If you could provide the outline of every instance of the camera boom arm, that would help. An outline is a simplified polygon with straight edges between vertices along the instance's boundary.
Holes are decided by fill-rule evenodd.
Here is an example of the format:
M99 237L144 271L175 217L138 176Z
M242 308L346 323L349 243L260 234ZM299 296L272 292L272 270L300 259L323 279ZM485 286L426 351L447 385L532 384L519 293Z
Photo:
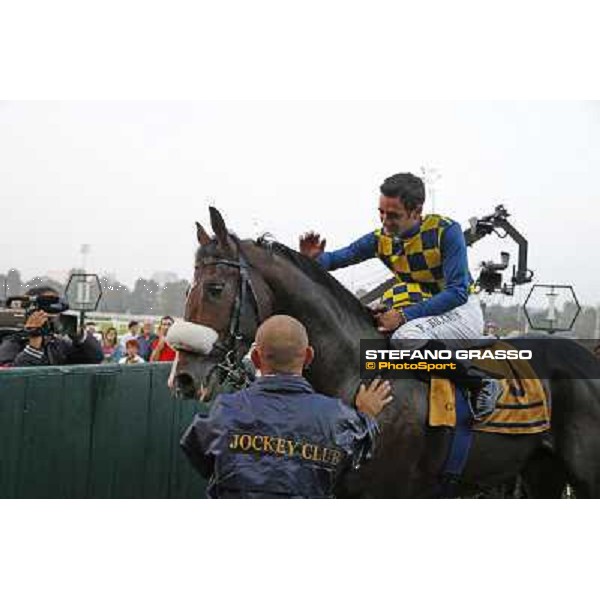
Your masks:
M471 220L471 227L463 232L464 233L466 245L470 246L493 232L502 238L509 237L518 245L518 258L516 270L513 266L512 285L519 285L531 282L534 273L527 267L528 247L528 243L525 237L508 221L509 213L502 204L495 207L494 213L479 219L475 218ZM505 231L504 235L498 234L498 229Z

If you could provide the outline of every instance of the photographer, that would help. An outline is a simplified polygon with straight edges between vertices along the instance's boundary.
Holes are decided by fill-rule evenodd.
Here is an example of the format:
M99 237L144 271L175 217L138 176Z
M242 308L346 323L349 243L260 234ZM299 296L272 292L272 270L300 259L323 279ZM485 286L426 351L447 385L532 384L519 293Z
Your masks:
M19 367L88 364L97 364L103 361L103 353L100 345L94 336L84 331L72 331L67 335L60 332L60 314L69 308L60 298L58 292L52 288L43 286L29 289L26 296L36 297L36 309L27 316L23 331L5 337L0 344L0 365ZM53 309L48 312L39 308L40 305Z

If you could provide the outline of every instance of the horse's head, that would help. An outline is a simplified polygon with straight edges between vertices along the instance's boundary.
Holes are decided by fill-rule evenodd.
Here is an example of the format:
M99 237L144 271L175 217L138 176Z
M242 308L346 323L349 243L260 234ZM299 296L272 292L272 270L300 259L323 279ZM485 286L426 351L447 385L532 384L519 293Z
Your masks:
M252 269L243 251L240 241L229 233L220 212L211 206L210 211L211 224L215 237L211 238L200 223L196 223L198 245L193 282L188 293L183 321L172 326L168 335L169 343L179 351L173 382L176 392L188 397L207 399L227 380L231 383L243 376L241 359L250 347L259 324L268 314L269 295L266 285L258 273Z

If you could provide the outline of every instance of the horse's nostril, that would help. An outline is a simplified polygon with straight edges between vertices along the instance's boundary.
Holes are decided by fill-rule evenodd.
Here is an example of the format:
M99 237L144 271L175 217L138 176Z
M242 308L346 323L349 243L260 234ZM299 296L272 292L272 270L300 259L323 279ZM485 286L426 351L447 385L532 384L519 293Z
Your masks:
M195 387L193 378L190 374L186 373L177 374L174 381L175 383L175 387L176 393L181 394L183 397L192 398L195 396Z

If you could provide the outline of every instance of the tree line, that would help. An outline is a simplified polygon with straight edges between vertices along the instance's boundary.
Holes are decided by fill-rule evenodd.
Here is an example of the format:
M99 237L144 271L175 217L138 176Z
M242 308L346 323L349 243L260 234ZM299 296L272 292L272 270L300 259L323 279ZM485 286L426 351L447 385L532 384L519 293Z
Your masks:
M98 308L98 312L141 315L169 315L182 318L185 301L185 296L190 284L186 279L175 279L162 285L153 279L138 278L131 289L114 278L101 276L102 296ZM518 331L524 331L526 324L526 318L522 309L515 305L505 305L495 304L487 300L485 310L485 320L497 323L503 335ZM21 295L29 288L41 285L49 285L64 294L65 285L46 276L35 277L24 282L18 269L10 269L6 274L0 273L0 300L10 296ZM597 327L597 310L592 307L583 307L573 326L572 334L581 339L590 339L594 337ZM573 315L575 311L574 305L566 304L562 311ZM355 294L359 297L368 291L360 288ZM81 272L77 269L72 269L70 273Z
M115 279L107 276L101 276L100 280L102 288L102 296L97 310L100 312L141 315L170 315L176 317L183 316L186 292L190 283L184 279L168 282L162 285L153 279L137 278L132 289ZM18 269L10 269L6 274L0 273L0 299L24 294L27 289L42 285L49 285L61 294L65 293L65 284L45 276L40 276L24 281ZM71 269L70 274L80 272L78 269Z

